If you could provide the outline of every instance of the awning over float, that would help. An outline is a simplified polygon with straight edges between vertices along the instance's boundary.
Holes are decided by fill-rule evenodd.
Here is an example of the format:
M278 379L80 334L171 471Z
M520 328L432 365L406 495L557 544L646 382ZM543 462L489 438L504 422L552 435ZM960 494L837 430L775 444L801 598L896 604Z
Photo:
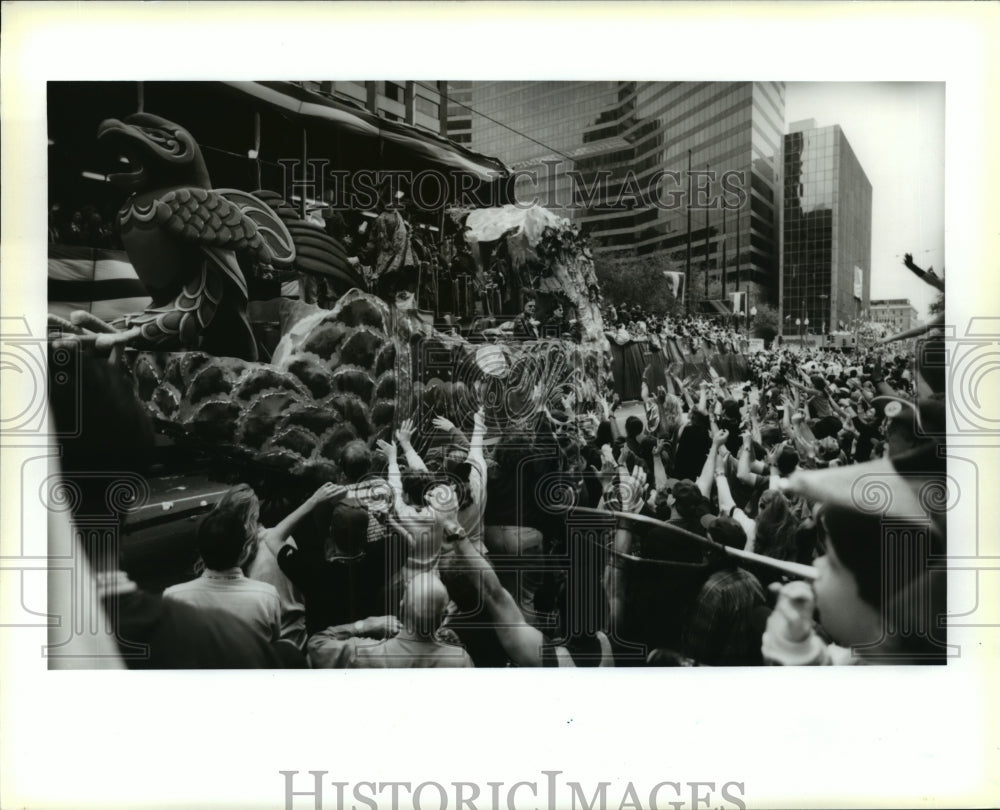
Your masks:
M439 135L401 122L389 121L353 104L318 93L293 83L276 81L254 82L235 81L224 84L254 99L300 119L306 124L328 127L343 135L381 141L384 148L410 153L422 162L442 169L457 171L488 181L509 176L510 170L503 162L463 147Z

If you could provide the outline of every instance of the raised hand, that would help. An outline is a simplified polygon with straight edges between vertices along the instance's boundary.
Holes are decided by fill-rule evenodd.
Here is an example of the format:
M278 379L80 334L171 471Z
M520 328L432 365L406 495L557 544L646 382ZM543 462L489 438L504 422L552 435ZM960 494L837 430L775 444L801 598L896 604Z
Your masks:
M376 440L376 448L384 453L392 464L397 459L397 449L394 443L387 442L381 439Z
M646 474L641 466L636 465L630 475L620 477L619 484L619 489L623 511L635 513L640 511L644 502L647 479Z
M456 427L453 422L446 418L441 416L435 416L432 421L434 428L438 430L450 432L455 430Z
M332 483L328 482L320 486L310 497L309 501L313 506L323 502L338 500L346 495L347 488L342 486L337 486Z
M773 447L767 456L767 461L769 466L776 466L779 458L787 442L780 442Z
M616 462L612 448L610 444L604 444L600 449L602 463L605 467L609 465L614 469Z
M724 445L719 448L719 452L716 457L715 462L714 474L717 476L726 474L727 468L727 461L729 454Z
M414 424L412 419L406 418L401 424L396 433L396 437L402 446L411 445L414 432Z
M383 616L371 616L359 621L359 635L368 636L379 638L385 638L393 636L399 633L403 626L400 620L395 615L387 615Z

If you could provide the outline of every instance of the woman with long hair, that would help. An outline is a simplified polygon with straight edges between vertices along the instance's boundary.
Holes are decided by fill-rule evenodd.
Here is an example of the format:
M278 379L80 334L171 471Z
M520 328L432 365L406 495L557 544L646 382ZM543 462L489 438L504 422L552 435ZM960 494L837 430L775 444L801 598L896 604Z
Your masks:
M229 512L235 515L243 527L244 535L243 551L238 564L247 577L273 585L278 592L281 611L281 638L290 641L301 649L306 641L305 609L302 596L279 567L276 552L285 541L290 539L293 528L320 503L336 498L345 491L328 483L321 486L299 507L272 528L266 528L260 524L261 505L258 496L250 486L244 483L234 486L224 494L213 511L221 513ZM205 567L200 559L195 568Z
M780 491L768 489L762 493L758 502L758 513L755 521L756 527L753 538L748 544L748 550L782 560L795 561L798 556L798 533L800 522L797 516L792 510L788 500Z

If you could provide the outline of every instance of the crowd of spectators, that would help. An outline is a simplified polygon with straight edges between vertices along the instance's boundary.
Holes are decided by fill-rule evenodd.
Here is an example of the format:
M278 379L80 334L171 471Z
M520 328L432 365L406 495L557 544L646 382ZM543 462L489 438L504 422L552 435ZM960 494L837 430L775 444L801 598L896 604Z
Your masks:
M621 345L633 341L648 341L657 343L671 337L709 340L715 342L725 341L736 343L743 335L731 325L726 325L715 319L686 314L667 315L648 311L638 304L617 306L608 302L602 309L602 316L608 338Z
M122 638L151 645L147 666L211 666L414 667L856 663L880 656L904 662L939 661L943 650L926 615L887 627L885 615L903 604L940 609L940 579L927 570L926 557L944 550L943 505L916 498L917 483L943 482L943 370L938 363L918 363L890 345L865 353L763 351L749 358L750 379L732 383L712 373L684 380L667 368L668 385L644 383L641 407L623 407L616 396L585 403L570 385L546 392L543 380L533 389L533 417L513 431L489 422L481 407L467 423L464 403L484 392L441 390L433 419L401 423L392 442L349 442L341 455L342 479L313 484L294 509L278 507L246 483L233 487L202 521L198 533L200 563L191 580L156 594L142 593L111 560L96 561L109 610L123 621ZM64 475L87 491L96 458L126 470L141 466L152 435L112 365L84 356L85 435L65 439ZM856 485L874 475L894 492L897 513L866 511ZM687 318L672 327L706 335L720 327ZM578 540L580 519L590 520L589 539ZM893 533L883 530L886 516L895 520Z
M122 249L121 241L114 224L115 220L115 208L108 206L103 207L89 203L77 208L66 209L56 203L50 207L48 221L48 240L50 244L70 245L94 248Z

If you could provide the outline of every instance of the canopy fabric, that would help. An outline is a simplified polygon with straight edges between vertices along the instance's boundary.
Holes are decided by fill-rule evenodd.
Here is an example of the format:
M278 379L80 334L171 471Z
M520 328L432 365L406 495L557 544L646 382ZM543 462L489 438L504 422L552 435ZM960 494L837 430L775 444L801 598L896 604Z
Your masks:
M145 286L139 279L125 252L105 249L50 244L48 248L48 312L67 319L74 310L85 310L102 319L109 321L127 314L143 311L152 302Z
M244 94L311 123L332 127L345 134L357 137L377 139L403 150L411 152L424 161L490 181L509 176L510 171L503 162L465 148L439 135L399 122L390 121L352 104L317 93L291 82L268 81L264 82L232 81L224 84Z
M703 311L712 314L716 314L730 316L733 314L726 302L718 300L713 299L709 300L703 300L701 303Z
M565 220L552 212L536 204L529 207L510 205L500 207L476 209L469 213L465 224L468 229L466 237L469 242L490 242L498 239L506 233L513 230L515 236L524 238L528 247L536 247L546 227L559 227Z

